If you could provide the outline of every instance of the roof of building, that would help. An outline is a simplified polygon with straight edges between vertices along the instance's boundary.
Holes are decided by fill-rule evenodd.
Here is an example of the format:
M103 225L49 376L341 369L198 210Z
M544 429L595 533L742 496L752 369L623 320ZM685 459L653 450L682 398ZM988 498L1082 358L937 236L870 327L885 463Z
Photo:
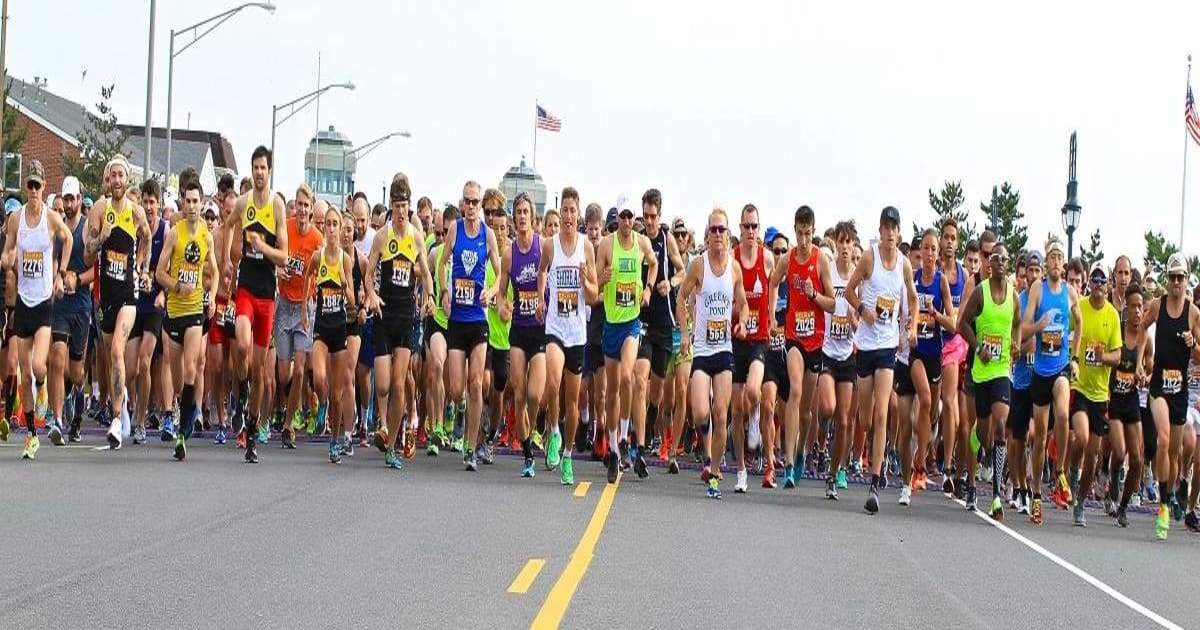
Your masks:
M7 103L72 144L78 146L78 135L88 126L85 106L57 95L38 84L31 83L9 76L8 81L9 89Z
M171 166L169 170L170 174L178 174L185 168L190 166L198 170L202 169L212 147L206 142L198 142L183 140L177 140L173 138L172 143ZM121 149L132 164L140 166L144 163L144 137L128 139ZM166 160L166 144L165 139L160 142L152 142L150 168L151 172L159 174L168 172L164 167Z
M237 173L236 158L231 143L221 133L212 131L185 129L172 129L172 142L175 147L179 146L177 142L182 141L207 143L211 146L215 168L223 168ZM137 139L138 143L144 146L145 129L144 125L137 125L119 124L118 128L129 134L130 139L127 145ZM152 153L158 154L155 146L162 144L165 148L166 127L152 127ZM173 151L172 160L176 159Z
M318 131L314 137L310 140L310 144L318 141L322 143L338 143L352 146L353 144L349 138L343 133L335 129L334 125L330 125L327 129Z
M503 179L527 179L540 181L542 179L539 173L531 167L527 166L523 155L520 164L509 169L506 173Z

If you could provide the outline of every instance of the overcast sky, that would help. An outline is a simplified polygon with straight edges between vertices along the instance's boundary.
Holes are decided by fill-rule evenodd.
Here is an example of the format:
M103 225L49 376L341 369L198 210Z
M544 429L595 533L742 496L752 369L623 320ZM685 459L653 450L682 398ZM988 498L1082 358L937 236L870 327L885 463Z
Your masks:
M881 206L898 206L906 225L931 221L926 190L960 178L972 210L1004 179L1015 183L1035 240L1061 227L1070 132L1079 131L1080 240L1099 226L1109 262L1120 252L1141 256L1148 226L1178 238L1184 132L1182 123L1187 52L1200 52L1200 3L1005 2L983 11L978 3L654 2L613 0L597 3L525 2L399 2L276 0L276 14L246 9L177 59L174 124L221 132L232 142L243 172L254 145L269 143L271 106L317 88L317 51L321 52L323 82L353 81L356 92L332 91L313 107L279 127L275 183L289 195L302 177L302 155L316 128L334 125L359 144L398 129L412 131L412 140L394 138L360 162L358 186L378 202L382 187L398 169L409 175L417 195L455 201L468 177L492 186L525 154L532 163L534 99L564 121L561 134L539 134L537 164L553 197L566 184L607 208L622 193L636 200L648 186L662 189L666 217L681 215L698 224L714 204L734 211L751 201L764 212L764 223L786 228L797 205L812 205L821 228L847 216L859 220L861 233L874 234ZM49 77L49 90L91 104L102 84L116 83L115 108L122 122L144 124L149 0L106 0L102 3L12 1L7 68L21 78ZM165 125L168 34L238 2L158 2L153 124ZM1200 236L1200 177L1193 176L1187 237ZM1200 151L1192 145L1190 172L1200 171Z

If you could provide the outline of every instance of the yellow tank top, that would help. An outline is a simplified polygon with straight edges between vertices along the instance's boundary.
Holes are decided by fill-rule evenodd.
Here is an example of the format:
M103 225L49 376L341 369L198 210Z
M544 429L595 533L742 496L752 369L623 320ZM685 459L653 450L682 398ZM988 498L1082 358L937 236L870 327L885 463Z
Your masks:
M181 284L191 285L192 289L183 294L173 290L167 293L166 306L168 317L175 318L203 314L203 292L204 270L209 257L209 244L207 227L203 222L199 222L195 231L190 230L187 220L183 220L175 224L176 240L169 266L169 273Z
M343 252L338 248L338 255L335 261L328 261L323 253L321 254L316 277L317 306L316 325L320 327L327 327L346 326L346 311L345 286L343 275Z

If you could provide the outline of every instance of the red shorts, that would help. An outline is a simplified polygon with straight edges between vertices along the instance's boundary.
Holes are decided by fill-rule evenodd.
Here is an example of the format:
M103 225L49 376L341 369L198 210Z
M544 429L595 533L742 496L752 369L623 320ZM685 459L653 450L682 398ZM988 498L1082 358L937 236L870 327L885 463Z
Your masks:
M238 318L244 317L249 318L251 324L254 346L261 348L267 348L271 340L273 329L275 302L274 298L256 298L244 288L239 288L236 295L236 314Z
M208 341L210 345L223 345L226 341L226 336L224 327L225 321L225 311L227 307L228 301L221 298L217 298L215 311L208 330Z

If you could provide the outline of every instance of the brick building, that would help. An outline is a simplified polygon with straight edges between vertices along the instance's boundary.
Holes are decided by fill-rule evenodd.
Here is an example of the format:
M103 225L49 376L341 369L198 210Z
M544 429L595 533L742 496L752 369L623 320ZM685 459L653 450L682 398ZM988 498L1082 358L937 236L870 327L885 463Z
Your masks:
M17 128L26 130L26 136L20 151L19 161L22 171L19 177L7 172L3 180L7 189L20 188L29 163L33 159L40 160L45 169L46 191L56 193L62 189L64 159L69 156L73 158L79 158L79 143L77 136L87 123L84 106L49 92L38 82L30 83L9 76L9 90L5 105L17 111ZM14 167L18 161L9 161Z

